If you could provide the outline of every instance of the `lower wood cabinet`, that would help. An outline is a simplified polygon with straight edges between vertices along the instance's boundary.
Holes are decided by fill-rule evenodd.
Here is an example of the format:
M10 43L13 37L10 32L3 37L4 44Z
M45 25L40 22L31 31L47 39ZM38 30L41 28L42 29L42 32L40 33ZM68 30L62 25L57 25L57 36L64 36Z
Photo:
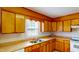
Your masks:
M54 48L58 51L62 51L63 53L64 49L64 43L59 41L56 41L56 48Z
M56 50L56 51L63 52L69 52L70 50L70 40L69 39L61 38L55 38L57 39L52 39L45 42L44 42L37 44L24 48L24 51L27 52L52 52Z
M29 47L25 47L24 50L24 52L32 52L32 47L30 45Z
M40 44L35 44L37 45L33 45L32 48L32 52L40 52Z
M69 39L57 38L56 41L56 45L55 49L62 52L69 52L70 50L70 40Z
M71 51L70 50L70 40L65 40L64 43L64 47L65 47L64 51L67 52Z
M54 42L55 44L54 40L55 39L51 40L38 44L33 45L28 47L25 47L24 50L26 52L50 52L54 51L54 46L55 48Z

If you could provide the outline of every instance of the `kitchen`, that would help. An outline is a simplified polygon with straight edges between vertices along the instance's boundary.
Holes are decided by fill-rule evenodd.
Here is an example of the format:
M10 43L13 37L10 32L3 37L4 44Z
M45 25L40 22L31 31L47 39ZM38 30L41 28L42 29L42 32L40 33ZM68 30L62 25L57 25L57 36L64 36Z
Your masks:
M0 37L0 52L79 52L79 36L78 32L79 26L78 27L79 23L79 9L78 7L74 7L70 8L64 7L1 7L0 10L0 34L1 32Z

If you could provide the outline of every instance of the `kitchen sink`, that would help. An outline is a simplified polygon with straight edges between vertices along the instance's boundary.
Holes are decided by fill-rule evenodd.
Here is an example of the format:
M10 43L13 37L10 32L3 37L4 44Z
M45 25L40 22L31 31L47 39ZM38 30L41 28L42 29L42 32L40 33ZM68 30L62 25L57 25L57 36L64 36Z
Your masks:
M43 42L46 41L42 39L39 39L35 40L29 42L34 44Z

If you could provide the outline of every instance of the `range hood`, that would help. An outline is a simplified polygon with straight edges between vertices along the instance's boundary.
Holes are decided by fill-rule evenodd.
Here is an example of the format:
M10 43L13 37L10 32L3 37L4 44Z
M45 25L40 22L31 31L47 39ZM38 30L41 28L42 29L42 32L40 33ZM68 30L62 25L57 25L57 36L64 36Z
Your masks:
M72 30L74 28L76 28L74 29L79 28L79 25L71 25Z

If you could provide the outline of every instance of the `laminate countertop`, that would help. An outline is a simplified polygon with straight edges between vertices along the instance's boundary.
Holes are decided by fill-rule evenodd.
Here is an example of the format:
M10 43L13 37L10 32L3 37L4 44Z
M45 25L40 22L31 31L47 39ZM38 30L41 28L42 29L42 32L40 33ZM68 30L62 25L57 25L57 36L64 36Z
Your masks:
M24 40L23 38L23 40L11 41L13 42L0 43L0 52L13 52L24 48L35 44L30 43L30 41L28 40ZM43 42L53 39L55 39L55 37L50 37L46 38L40 38L44 40ZM40 43L42 43L41 41ZM36 44L38 44L37 42Z
M35 45L29 42L32 40L34 40L34 38L29 38L27 39L22 39L14 41L2 43L0 43L0 52L14 52L18 50L23 49L26 47L33 45ZM59 36L55 36L49 37L47 36L39 39L45 40L43 42L53 39L59 38L63 38L69 40L72 38ZM40 43L42 43L41 41ZM38 44L37 42L36 44Z

